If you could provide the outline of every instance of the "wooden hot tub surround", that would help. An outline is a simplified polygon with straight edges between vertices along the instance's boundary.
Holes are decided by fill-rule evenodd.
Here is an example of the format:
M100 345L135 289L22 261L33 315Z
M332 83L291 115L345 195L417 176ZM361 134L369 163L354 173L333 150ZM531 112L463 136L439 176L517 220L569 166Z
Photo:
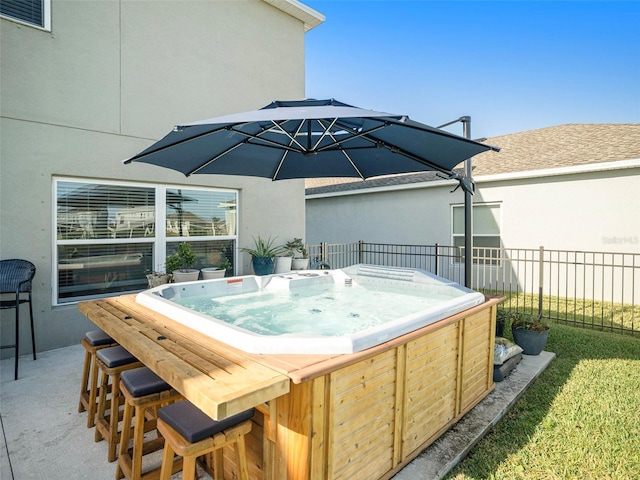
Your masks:
M214 419L222 418L255 406L254 428L248 446L250 476L255 480L342 479L385 479L393 476L493 390L493 350L496 308L501 299L489 298L483 304L365 351L346 355L258 355L248 354L211 339L136 303L133 295L79 303L79 310L186 397ZM228 478L232 478L233 455L229 455L229 465Z

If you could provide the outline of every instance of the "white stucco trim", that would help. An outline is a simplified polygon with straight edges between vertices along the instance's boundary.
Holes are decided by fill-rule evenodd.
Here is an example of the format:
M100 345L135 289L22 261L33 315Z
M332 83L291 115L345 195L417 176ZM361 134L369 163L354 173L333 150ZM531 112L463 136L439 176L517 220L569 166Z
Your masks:
M306 32L316 27L325 21L325 16L319 12L304 4L297 0L263 0L263 1L300 20L304 23L305 32Z
M640 159L630 159L620 161L596 163L566 167L562 167L539 170L523 171L473 177L476 183L510 180L533 178L541 178L545 177L604 171L619 170L640 167Z
M311 199L344 196L375 193L416 189L433 188L437 187L450 186L454 189L458 182L454 180L435 180L437 181L419 182L406 184L385 186L359 189L334 192L330 192L318 194L310 194L305 196L306 199Z
M619 161L595 163L583 165L537 170L515 172L474 177L475 184L482 183L523 179L548 177L584 173L627 169L640 167L640 159L631 159ZM459 183L454 180L444 180L440 181L433 181L359 189L306 195L304 199L314 199L396 191L416 189L450 187L455 188Z

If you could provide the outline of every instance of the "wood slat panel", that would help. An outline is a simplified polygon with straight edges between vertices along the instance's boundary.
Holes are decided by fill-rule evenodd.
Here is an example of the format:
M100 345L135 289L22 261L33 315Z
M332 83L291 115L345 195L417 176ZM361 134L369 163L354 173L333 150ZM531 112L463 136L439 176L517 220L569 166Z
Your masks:
M383 473L388 470L393 463L393 453L396 407L395 395L396 391L395 351L383 353L374 359L366 360L346 367L330 375L330 397L331 409L329 425L330 437L328 478L360 478L351 476L353 471L361 474L363 470L374 472L379 470ZM382 459L380 452L385 452Z

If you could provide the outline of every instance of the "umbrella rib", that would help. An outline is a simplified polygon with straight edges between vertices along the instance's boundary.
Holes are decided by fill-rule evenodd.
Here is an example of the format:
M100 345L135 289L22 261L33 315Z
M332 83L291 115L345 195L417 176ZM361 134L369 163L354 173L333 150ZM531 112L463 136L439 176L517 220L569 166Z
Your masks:
M285 150L272 176L272 181L276 180L279 173L290 150ZM299 123L293 138L290 137L286 131L284 132L292 139L290 140L299 144L296 140L295 142L295 137L300 131L304 125L304 121L302 121ZM280 129L281 127L278 125Z
M353 168L358 174L360 178L364 180L366 178L365 177L348 154L342 147L339 148L341 152L347 159ZM332 139L335 143L335 139L331 133L327 133Z
M402 155L435 170L444 173L449 174L452 172L424 158L411 153L395 145L377 138L368 136L372 133L383 128L389 124L385 120L385 123L361 133L352 136L348 138L337 141L331 136L335 143L324 147L318 151L326 150L336 146L344 153L341 144L356 138L361 138L377 146L383 146L391 151Z
M281 125L291 120L286 120L280 123L272 120L272 124L276 127L280 133L284 134L290 140L290 144L286 147L292 151L297 151L303 153L308 150L294 138L300 131L304 124L304 120L301 120L296 129L294 136L291 136ZM297 150L290 145L294 142L301 150ZM278 145L285 146L280 144ZM262 138L259 139L262 140Z
M128 164L146 157L150 155L153 155L163 151L175 148L175 147L207 136L212 135L220 131L225 129L229 129L229 125L226 125L185 139L169 144L157 149L143 154L139 154L132 157L124 161L123 163ZM183 130L190 127L182 127L176 126L173 131ZM244 124L247 122L235 124L237 125Z
M249 141L252 140L256 140L262 142L261 146L269 147L282 148L292 151L296 152L301 151L289 145L282 144L262 137L259 135L269 131L269 129L264 129L258 134L252 134L231 128L230 129L231 131L240 135L247 137L247 140L241 142L242 144L249 143L256 144ZM282 129L279 125L275 124L287 137L291 139L291 137L286 130ZM305 150L298 142L294 142L299 145L302 150Z
M325 126L322 120L324 119L318 119L316 120L324 130L317 142L313 145L312 151L316 151L316 150L318 146L325 137L329 133L331 128L335 125L339 118L335 117L328 126Z
M334 147L341 147L342 144L355 139L359 138L363 138L374 143L384 143L367 137L370 134L385 127L385 124L382 124L369 130L357 134L353 134L349 137L344 139L338 140L330 133L327 134L333 139L334 143L326 145L318 149L317 148L317 152L321 152L325 150L329 150ZM349 131L349 129L345 129L345 131ZM318 120L320 122L322 121Z
M245 141L238 143L218 154L205 162L201 164L196 168L186 173L185 176L189 177L193 174L195 174L220 158L225 155L247 142Z

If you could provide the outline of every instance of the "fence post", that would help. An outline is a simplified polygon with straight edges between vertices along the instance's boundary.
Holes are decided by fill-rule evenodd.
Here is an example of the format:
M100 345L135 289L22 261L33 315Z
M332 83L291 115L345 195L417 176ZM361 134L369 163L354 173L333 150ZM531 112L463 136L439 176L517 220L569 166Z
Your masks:
M357 262L361 264L364 263L363 258L364 255L363 248L364 243L361 239L358 243L359 262Z
M542 318L543 308L543 297L544 275L544 247L540 245L539 250L539 287L538 292L539 290L538 309L538 319Z
M321 263L328 263L327 258L327 242L321 242L320 247L321 245Z
M434 247L435 247L435 275L439 275L439 245L437 242Z

